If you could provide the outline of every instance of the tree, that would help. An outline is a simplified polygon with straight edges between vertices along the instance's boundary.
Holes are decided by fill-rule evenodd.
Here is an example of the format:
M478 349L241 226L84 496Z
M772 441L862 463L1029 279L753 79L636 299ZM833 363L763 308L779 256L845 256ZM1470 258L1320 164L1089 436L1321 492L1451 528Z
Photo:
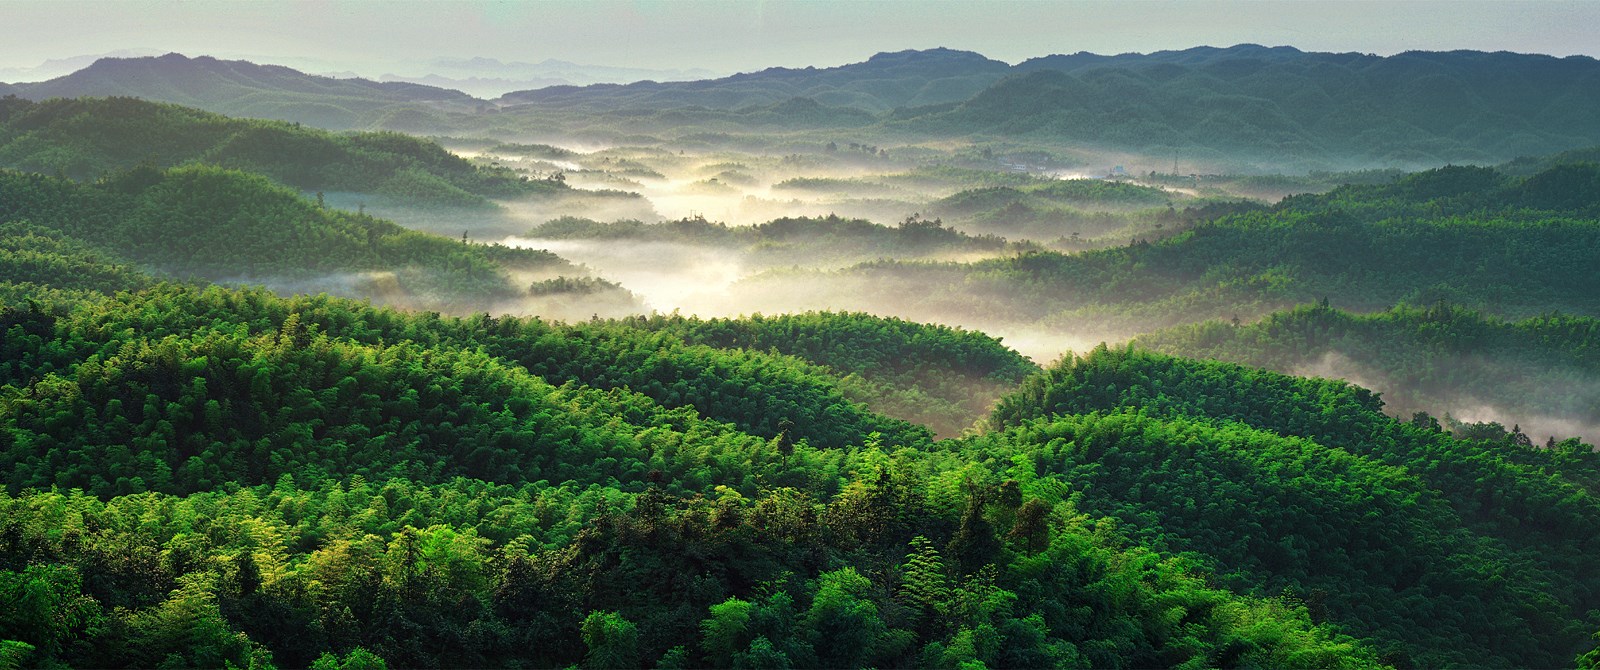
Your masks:
M1576 659L1575 665L1578 670L1600 670L1600 647L1596 647ZM1600 632L1593 634L1593 639L1600 643Z
M702 646L705 650L708 663L715 666L724 666L730 663L735 653L746 646L746 635L753 607L751 603L735 598L730 598L726 601L710 607L710 616L701 622L702 638Z
M45 658L55 653L101 617L101 608L95 600L81 593L82 580L76 568L58 565L30 565L21 573L0 570L0 632L0 637L27 644Z
M581 627L581 636L588 649L583 666L595 670L622 670L640 667L640 653L637 626L616 612L603 612L597 611L589 614L584 620Z
M918 535L910 541L912 551L901 566L901 584L898 594L899 600L913 611L920 631L926 635L936 632L948 611L948 605L951 593L944 563L933 543L924 536Z
M740 670L787 670L793 667L791 660L786 653L776 648L765 636L757 638L750 643L748 651L739 652L733 655L731 667Z
M1022 547L1031 552L1041 551L1049 545L1049 522L1050 506L1037 499L1028 499L1017 511L1014 524L1007 537L1011 541L1020 543Z
M388 670L388 665L382 658L360 647L356 647L344 655L343 659L330 652L323 653L311 666L311 670Z
M975 483L967 482L968 495L966 507L962 515L960 525L949 543L949 552L964 574L971 574L983 566L992 563L999 554L1001 548L992 526L982 513L988 497L987 493Z
M803 624L808 631L820 666L841 668L866 666L882 651L879 646L887 632L876 605L865 596L871 588L871 582L852 567L820 574L817 581L818 587L811 606L803 618Z

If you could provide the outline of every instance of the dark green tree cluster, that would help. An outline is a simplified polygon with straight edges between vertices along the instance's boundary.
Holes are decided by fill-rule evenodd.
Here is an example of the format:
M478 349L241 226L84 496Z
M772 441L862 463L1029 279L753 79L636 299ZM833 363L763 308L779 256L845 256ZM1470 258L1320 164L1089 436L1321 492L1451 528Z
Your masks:
M601 389L631 390L669 408L689 408L769 439L784 434L789 441L807 440L818 446L833 447L876 440L888 446L927 443L931 435L926 428L875 414L848 398L835 373L796 358L762 352L686 344L681 337L603 322L558 326L533 318L477 316L451 319L432 312L409 316L323 295L279 299L266 292L192 288L165 284L148 291L77 308L64 318L52 317L46 329L85 329L97 335L74 338L100 345L59 351L40 339L41 354L17 355L20 362L38 357L40 370L56 370L98 353L102 361L128 343L156 345L168 337L193 338L199 333L243 341L247 348L294 333L295 341L308 342L320 335L373 348L360 356L404 348L409 341L429 351L455 349L467 355L478 350L556 384L570 382ZM17 339L14 347L30 346L27 340Z
M931 203L929 209L964 231L979 231L1015 238L1054 240L1052 247L1069 251L1120 246L1130 237L1159 239L1227 214L1259 209L1263 206L1247 201L1200 199L1157 188L1110 180L1076 179L1021 186L969 188Z
M1124 337L1182 323L1235 316L1249 317L1324 299L1343 309L1385 310L1403 302L1426 305L1442 299L1502 316L1525 317L1556 311L1582 315L1600 314L1600 258L1586 250L1600 248L1600 222L1593 201L1600 189L1554 189L1552 196L1540 183L1591 180L1597 168L1590 164L1555 167L1524 178L1506 177L1486 168L1443 168L1413 175L1391 185L1343 187L1325 195L1294 196L1267 210L1251 208L1204 221L1162 240L1135 239L1124 247L1074 254L1035 251L972 263L874 261L825 277L847 308L850 295L897 295L903 314L971 313L988 319L1074 325L1091 336ZM793 273L772 280L795 281ZM748 289L761 289L759 278Z
M866 220L829 215L817 217L784 217L751 226L733 226L697 217L659 223L646 223L636 220L601 222L578 217L559 217L534 228L528 235L543 239L588 239L672 242L741 248L757 261L784 266L846 262L883 258L916 258L958 252L992 252L1007 249L1007 241L993 235L969 235L937 221L913 216L891 227Z
M560 338L592 364L651 369L640 360L616 356L619 324L566 332L532 322L411 315L325 297L281 299L264 292L159 286L106 299L7 314L0 393L0 448L8 478L0 504L0 654L20 665L311 667L571 665L594 667L821 666L1151 667L1180 666L1364 667L1377 664L1369 648L1320 624L1294 602L1239 596L1212 586L1196 564L1129 546L1113 524L1079 515L1059 480L1024 475L1012 457L895 445L879 434L821 449L808 440L749 435L686 406L670 410L634 391L548 383L519 364L511 343ZM761 377L721 377L720 392L767 397ZM858 411L825 389L794 389L842 406L840 417ZM610 378L609 385L649 388L643 380ZM802 365L797 358L773 357L763 366Z
M260 176L205 166L161 170L143 165L89 184L39 175L0 170L0 222L24 221L141 264L171 276L239 281L320 280L335 288L338 275L369 284L352 292L383 298L382 277L360 273L392 272L402 294L415 297L420 303L460 308L522 293L510 283L507 269L566 269L572 266L550 252L466 244L404 228L370 216L326 209Z
M1592 110L1599 99L1587 82L1600 68L1591 60L1508 53L1409 51L1391 56L1302 52L1290 47L1242 46L1106 56L1084 53L1036 58L1014 66L1018 74L1001 80L960 104L911 110L892 124L903 132L971 135L979 133L1049 142L1078 143L1153 153L1170 151L1200 158L1283 163L1293 156L1304 166L1362 162L1404 166L1435 165L1450 161L1493 162L1600 143Z
M584 295L620 291L627 291L620 284L595 277L584 277L572 278L563 276L550 279L533 282L528 289L530 295L541 296L545 295L568 294Z
M1519 417L1529 425L1525 432L1543 445L1549 438L1600 437L1586 432L1600 425L1600 397L1592 381L1600 372L1600 320L1553 313L1516 321L1503 320L1441 301L1429 307L1404 306L1363 316L1321 305L1306 305L1242 326L1216 321L1174 328L1138 338L1140 345L1172 354L1229 361L1291 373L1309 371L1325 376L1338 375L1381 386L1387 411L1406 418L1417 412L1445 413L1455 408L1492 407L1500 416Z
M916 506L923 494L889 489L880 477L870 475L819 501L800 489L780 488L747 497L727 489L687 497L570 486L497 486L464 479L428 485L402 480L373 483L357 478L306 488L285 476L278 483L177 497L153 493L102 500L76 493L31 492L0 496L6 527L0 542L0 592L11 596L0 607L8 656L25 665L61 663L99 667L209 666L266 667L500 666L667 667L951 667L979 662L991 667L1148 667L1193 664L1217 667L1376 667L1371 651L1308 618L1305 608L1283 601L1245 598L1208 586L1191 565L1121 545L1114 532L1030 498L1042 512L1034 538L1001 539L983 518L1006 512L964 512L943 520L961 537L961 516L989 535L990 560L974 573L940 551L944 535L899 541L901 523L884 526L870 499ZM945 515L920 513L927 524Z
M144 164L167 167L189 164L204 164L255 172L305 191L354 191L389 196L408 203L462 206L488 206L487 198L503 198L565 190L562 184L520 176L509 169L477 166L424 139L393 132L337 134L280 121L234 119L194 109L129 98L58 98L38 103L11 97L0 100L0 166L89 180Z
M1386 659L1397 664L1561 665L1587 647L1588 615L1600 601L1600 583L1594 579L1600 504L1593 492L1595 458L1513 444L1455 439L1433 427L1386 417L1375 394L1340 381L1300 378L1229 364L1102 347L1035 376L999 405L992 420L1007 431L983 438L998 443L1036 444L1026 467L1039 473L1066 472L1084 512L1117 516L1140 538L1168 551L1199 553L1237 587L1294 594L1331 619L1381 640Z
M775 351L820 365L866 386L853 394L877 412L906 419L930 427L940 436L955 436L989 412L995 400L1039 368L997 339L979 332L856 313L815 312L802 314L770 316L755 315L738 319L705 319L661 315L623 319L627 327L674 333L692 344L757 351Z
M939 213L954 216L968 216L1020 203L1041 207L1076 207L1082 209L1117 208L1141 208L1165 205L1184 196L1158 188L1111 180L1091 179L1064 179L1028 185L987 187L965 190L935 202L932 206Z
M33 225L24 220L0 221L0 291L6 292L0 302L21 304L27 297L40 298L51 292L110 293L141 288L153 283L146 274L89 245L49 228Z

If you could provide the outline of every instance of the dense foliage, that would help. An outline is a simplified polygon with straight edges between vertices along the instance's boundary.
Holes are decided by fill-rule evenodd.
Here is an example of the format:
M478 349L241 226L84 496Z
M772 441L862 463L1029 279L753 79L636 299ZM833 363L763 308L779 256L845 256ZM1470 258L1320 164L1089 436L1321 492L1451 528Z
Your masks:
M145 166L119 172L90 185L42 175L0 170L0 222L24 222L83 243L65 243L75 248L97 247L173 276L252 281L313 280L329 286L352 282L350 293L457 309L497 298L524 294L510 280L507 270L571 269L567 263L549 252L470 245L413 231L374 217L324 208L259 176L202 165L164 170ZM92 275L82 275L71 282L91 281ZM100 288L125 288L126 281Z
M22 594L0 606L13 662L105 666L195 665L360 667L432 665L739 666L959 665L976 661L999 667L1180 665L1363 666L1376 664L1367 648L1309 619L1305 608L1287 601L1241 597L1209 586L1193 564L1126 546L1112 526L1077 514L1059 482L1020 475L1009 460L966 460L947 450L896 449L877 435L822 450L806 439L753 437L686 407L670 410L633 391L551 386L496 350L537 324L414 316L326 298L278 299L264 293L158 287L114 299L8 311L0 411L9 493L0 497L0 590ZM605 349L608 325L575 340L570 352ZM765 398L767 386L723 379L726 390ZM595 351L591 360L638 366ZM808 431L837 423L810 419Z
M1240 326L1215 321L1176 328L1139 337L1137 343L1166 353L1231 361L1296 374L1339 375L1383 393L1387 411L1406 417L1416 412L1455 413L1456 420L1505 422L1513 434L1522 433L1542 443L1571 437L1598 438L1600 398L1593 381L1600 373L1600 359L1596 358L1600 323L1592 318L1550 314L1518 321L1507 321L1444 303L1424 308L1407 306L1369 315L1357 315L1316 304L1274 314L1258 322Z
M1248 208L1194 224L1191 228L1160 240L1136 239L1124 247L1074 254L1035 252L971 263L871 262L837 273L808 272L802 277L836 305L866 307L874 295L897 295L896 312L916 319L957 312L994 320L1041 322L1097 338L1123 338L1178 323L1252 316L1324 299L1344 309L1383 310L1400 303L1432 304L1441 299L1503 316L1526 317L1556 310L1579 315L1600 315L1600 259L1586 251L1600 246L1595 164L1568 164L1516 179L1486 168L1444 168L1418 173L1388 185L1342 187L1326 194L1295 196L1269 209ZM769 284L757 276L743 289L756 293ZM800 272L766 277L777 282L794 282ZM802 298L781 308L811 307Z
M779 352L812 362L845 377L846 392L878 412L923 424L944 437L958 434L988 412L994 401L1038 368L1029 360L983 333L854 313L822 313L769 316L756 315L739 319L707 319L662 315L624 319L625 326L675 334L689 343L716 347Z
M1002 251L1009 247L1003 239L990 235L969 235L939 222L914 216L891 226L860 219L831 215L819 217L783 217L749 226L733 226L697 217L648 224L637 220L602 222L571 216L550 220L528 232L535 239L584 239L680 243L734 248L745 251L753 261L774 265L791 266L798 263L825 264L884 258L920 258Z
M1398 665L1558 666L1586 647L1600 588L1595 578L1600 501L1594 494L1600 457L1584 444L1548 451L1523 443L1455 440L1427 422L1407 423L1386 416L1373 393L1338 381L1297 378L1235 365L1102 348L1053 367L1001 402L992 420L1005 431L980 439L994 450L1011 443L1030 472L1065 474L1080 510L1120 517L1135 536L1167 551L1199 553L1236 588L1298 594L1318 613L1380 640L1385 659Z
M394 132L338 134L286 122L229 118L189 108L128 98L53 99L37 103L11 96L0 100L0 165L87 180L143 164L165 167L197 163L256 172L305 191L355 191L387 196L409 203L487 207L486 197L508 197L565 190L560 182L528 179L509 170L474 165L430 141Z
M1237 160L1241 157L1282 164L1288 156L1325 164L1352 161L1419 166L1454 161L1489 162L1598 144L1595 90L1587 83L1600 68L1593 59L1507 53L1411 51L1390 56L1301 52L1293 48L1241 45L1225 49L1209 48L1107 57L1084 53L1032 59L1014 67L1020 74L1001 80L960 105L927 108L922 115L900 122L924 132L986 133L1088 143L1132 151L1179 151L1196 158Z
M1130 238L1160 239L1224 215L1262 209L1261 205L1248 201L1226 200L1198 200L1177 192L1112 180L1073 179L1016 187L987 187L968 189L930 203L929 209L961 230L996 234L1015 239L1031 239L1056 242L1053 246L1069 251L1120 246Z
M1413 51L1387 56L1242 45L1108 56L1085 53L1046 56L1011 65L970 52L937 49L878 54L862 62L827 68L773 68L711 80L551 87L509 93L494 101L477 100L457 91L414 84L317 77L282 67L170 54L157 58L103 59L82 71L47 82L0 86L0 90L36 100L59 97L127 96L191 106L231 115L299 121L326 128L522 137L554 133L620 139L655 133L697 140L774 131L920 141L928 138L1025 140L1035 144L1099 148L1245 167L1342 168L1354 165L1411 168L1457 161L1488 163L1600 144L1593 79L1600 68L1592 59L1508 53Z
M142 288L150 284L150 279L137 269L122 263L100 250L52 229L33 225L24 220L0 220L0 286L10 293L6 302L21 302L24 297L48 291L105 293Z
M0 162L30 171L0 170L0 670L16 667L744 667L1594 667L1600 663L1600 452L1578 439L1534 439L1535 425L1595 425L1600 172L1591 152L1410 174L1358 173L1349 185L1268 206L1111 181L1049 179L1065 153L895 146L898 174L829 178L823 167L890 164L886 147L829 140L822 158L794 155L717 163L650 145L577 154L548 145L475 143L494 152L469 163L426 141L391 133L340 135L123 98L35 101L0 99ZM834 132L986 132L1143 143L1140 147L1257 150L1404 162L1584 142L1593 111L1555 113L1514 97L1518 75L1558 91L1593 63L1469 53L1372 57L1244 47L1109 58L1080 54L1009 66L964 52L906 52L829 70L772 70L709 82L556 89L508 97L497 114L458 94L307 77L286 69L181 57L107 62L50 85L149 88L226 105L355 105L322 112L378 128L459 124L527 138L526 124L567 114L631 126L783 127L785 152ZM439 237L327 206L321 188L456 205L564 188L564 169L576 179L688 181L700 196L769 183L775 192L942 201L892 227L849 216L784 217L744 228L691 218L649 225L593 200L526 202L527 210L433 208L434 228L494 237L503 225L594 208L622 219L554 218L532 236L602 246L697 245L771 271L727 295L788 282L802 307L851 305L954 323L1004 323L1022 337L1131 334L1198 321L1040 367L983 332L838 310L709 319L661 314L601 320L644 304L627 289L545 252ZM1347 107L1375 94L1398 102L1355 129ZM1280 78L1304 78L1295 117L1274 110ZM588 319L569 323L508 314L555 302ZM1485 120L1522 129L1508 140L1460 130ZM1488 403L1512 423L1477 422L1468 402ZM1200 179L1150 175L1151 182L1190 193ZM1006 226L1038 243L963 233ZM1079 101L1083 90L1141 95ZM206 285L240 279L272 289Z

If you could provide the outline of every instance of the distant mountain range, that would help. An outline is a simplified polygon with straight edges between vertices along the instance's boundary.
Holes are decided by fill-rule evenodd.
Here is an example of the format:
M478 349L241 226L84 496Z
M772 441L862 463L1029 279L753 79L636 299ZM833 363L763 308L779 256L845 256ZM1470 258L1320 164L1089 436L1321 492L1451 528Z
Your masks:
M10 67L0 68L0 82L38 81L63 76L84 68L103 58L111 57L124 58L158 56L162 51L147 49L120 49L115 51L100 54L80 55L46 60L38 65L29 67Z
M509 93L496 101L504 105L532 104L536 106L604 111L624 109L652 109L693 106L724 110L776 104L792 98L809 98L825 106L853 108L873 112L885 112L895 108L956 102L970 98L1009 73L1013 66L975 53L944 49L877 54L864 62L829 68L773 68L716 79L685 82L640 82L624 85L595 85L583 87L554 87Z
M311 75L286 67L170 53L159 57L127 58L103 58L72 74L36 83L0 85L0 93L36 100L60 97L97 97L126 96L190 106L228 115L294 121L331 129L376 128L422 131L436 129L433 115L472 111L482 102L460 91L400 82L378 82L362 79L341 79Z
M1522 155L1550 153L1600 143L1600 63L1591 58L1479 52L1408 52L1387 57L1359 54L1306 53L1290 48L1243 45L1226 49L1202 48L1142 55L1104 56L1081 54L1034 59L1015 66L1017 73L956 106L903 112L907 125L923 133L962 132L1080 142L1153 153L1176 152L1199 158L1242 153L1257 156L1324 156L1405 166L1459 162L1493 163Z
M386 75L379 78L385 81L408 81L454 88L485 98L494 98L509 92L564 85L618 84L643 81L690 81L719 78L727 73L700 68L688 69L664 69L617 67L582 64L548 58L537 63L519 62L504 62L496 59L478 57L465 59L438 58L427 64L429 74L424 76Z
M290 120L335 129L355 128L504 136L580 132L588 136L789 130L868 135L1008 140L1184 157L1188 161L1244 160L1290 166L1365 165L1416 166L1454 162L1490 163L1600 144L1600 63L1591 58L1476 52L1409 52L1391 56L1304 52L1293 48L1242 45L1108 56L1085 53L1047 56L1012 65L970 52L942 49L878 54L863 62L828 68L774 68L713 79L538 87L486 100L443 86L313 76L284 67L170 54L156 58L106 58L65 77L32 84L0 85L0 93L32 98L123 95L176 103L232 115ZM434 63L455 73L421 81L485 90L537 71L558 80L585 68L555 61L533 64L472 59ZM615 76L651 72L617 69Z
M712 79L726 74L706 69L664 69L634 68L588 65L553 59L547 59L537 63L519 62L505 62L491 58L476 57L472 58L436 58L424 64L425 74L383 74L377 80L407 82L458 90L482 98L494 98L509 92L557 86L580 86L604 83L618 84L642 81L684 81Z

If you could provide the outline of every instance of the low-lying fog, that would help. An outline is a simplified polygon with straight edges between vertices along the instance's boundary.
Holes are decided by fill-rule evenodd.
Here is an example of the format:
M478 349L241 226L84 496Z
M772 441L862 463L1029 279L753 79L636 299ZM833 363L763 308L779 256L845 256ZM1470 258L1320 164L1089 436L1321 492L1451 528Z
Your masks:
M357 194L328 194L331 206L364 210L409 227L479 242L548 250L579 266L582 273L621 285L619 290L567 295L553 293L481 307L566 321L653 311L715 317L814 310L859 311L984 331L1043 365L1070 351L1085 351L1103 341L1117 344L1165 324L1108 322L1093 313L1021 314L1008 295L990 295L975 285L956 295L931 296L926 274L875 273L870 282L825 271L879 259L966 262L1018 253L1018 247L992 237L998 233L1015 242L1067 251L1126 243L1130 233L1146 237L1175 233L1146 214L1220 193L1187 179L1153 179L1144 185L1157 190L1155 210L1119 204L1073 203L1055 210L1050 203L1012 203L994 213L951 212L943 224L973 236L991 235L988 247L975 242L931 250L881 245L849 237L773 241L753 236L713 235L703 238L627 234L541 235L538 227L557 218L575 217L601 223L631 220L652 224L698 218L732 227L753 226L782 218L836 215L893 227L912 216L938 217L940 207L988 190L1024 190L1053 179L1094 179L1092 170L1055 168L1024 173L1000 160L988 169L953 159L939 163L853 151L784 155L717 152L694 154L652 148L523 146L459 153L481 163L510 167L538 179L557 175L575 190L560 195L497 203L497 207L479 209L417 208ZM1515 416L1467 395L1434 395L1426 411L1466 421L1520 422L1529 434L1591 435L1593 427L1556 416ZM1346 357L1324 360L1298 373L1343 378L1386 393L1399 387ZM1256 182L1244 181L1230 195L1246 194ZM1028 223L1007 221L1007 212L1020 212Z
M330 206L362 210L412 228L478 242L548 250L633 294L641 311L679 312L709 317L826 309L863 311L985 331L1037 361L1049 364L1067 350L1083 350L1105 339L1104 331L1085 334L1039 324L1036 319L999 318L979 305L920 305L901 283L888 283L877 291L863 291L859 285L833 285L814 276L786 270L832 270L882 258L936 262L970 262L1017 252L997 238L926 248L874 246L858 238L759 240L663 240L659 239L540 237L537 227L557 218L576 217L601 222L635 220L651 224L697 217L732 227L753 226L786 217L838 216L893 227L915 214L933 218L931 204L969 189L1090 178L1091 171L1037 168L1025 173L1014 162L991 161L988 169L897 157L845 146L834 152L776 155L718 152L694 154L652 148L512 145L494 148L457 149L458 155L484 164L510 167L538 180L557 174L574 190L559 195L497 202L497 207L479 209L416 207L364 194L327 193ZM581 304L553 307L548 301L499 306L559 319L588 318ZM1066 239L1082 226L1064 222L1060 230L1043 236ZM593 313L615 316L616 304ZM945 225L960 231L966 226L952 218ZM969 235L988 235L988 230L968 229Z
M1600 437L1600 425L1580 417L1593 417L1600 406L1600 381L1581 369L1545 363L1493 360L1481 355L1442 356L1428 364L1448 370L1450 374L1462 379L1495 379L1503 381L1496 389L1474 388L1466 383L1425 382L1403 379L1361 359L1360 354L1328 350L1316 359L1284 371L1292 374L1338 379L1381 393L1388 413L1405 418L1416 412L1427 412L1448 423L1452 420L1462 423L1498 423L1508 429L1517 428L1541 445L1550 437L1559 440L1579 435L1589 443ZM1515 400L1517 407L1508 407L1509 401L1486 399L1492 395Z
M728 288L750 273L737 256L712 247L666 242L641 242L610 240L564 240L534 239L510 236L499 241L507 246L539 248L551 251L569 260L592 268L599 276L618 283L642 298L647 309L663 312L679 311L707 316L727 316Z

